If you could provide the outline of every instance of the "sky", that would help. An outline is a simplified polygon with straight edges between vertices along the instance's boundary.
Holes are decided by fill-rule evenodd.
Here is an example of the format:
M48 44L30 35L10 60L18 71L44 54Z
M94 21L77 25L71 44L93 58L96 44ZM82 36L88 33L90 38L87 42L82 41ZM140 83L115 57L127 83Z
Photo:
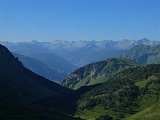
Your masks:
M160 0L0 0L0 40L15 41L29 41L36 40L41 41L64 40L109 40L132 39L136 39L147 38L153 40L160 40Z

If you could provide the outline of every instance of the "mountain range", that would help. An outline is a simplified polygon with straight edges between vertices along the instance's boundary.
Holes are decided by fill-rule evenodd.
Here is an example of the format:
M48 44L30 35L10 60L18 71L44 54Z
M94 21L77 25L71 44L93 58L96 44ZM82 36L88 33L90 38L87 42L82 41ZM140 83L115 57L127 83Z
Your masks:
M157 56L159 52L158 41L150 41L145 39L134 42L138 44L131 44L131 46L127 48L128 44L124 44L129 40L124 40L123 46L120 50L123 50L121 57L105 59L100 59L96 62L86 65L76 70L76 67L70 70L70 74L62 82L62 86L28 70L23 63L26 60L34 59L37 63L41 62L53 70L55 66L53 66L56 62L57 66L58 72L64 71L61 65L61 60L57 63L55 58L49 56L53 54L59 58L63 58L67 61L66 64L69 65L70 61L63 56L58 55L53 52L51 48L43 46L43 48L37 41L33 41L25 46L26 43L20 47L19 51L22 55L15 54L15 56L6 47L0 45L0 107L0 119L7 120L48 120L113 120L160 120L160 91L160 65L155 63L150 65L146 62L139 62L139 60L146 61L146 57L138 58L138 60L127 57L126 54L128 52L127 56L136 56L136 58L144 54L149 54L148 51L150 51L156 56ZM91 48L95 48L95 41L88 41L91 43L85 47L81 47L81 51L85 50L90 51L86 55L90 56ZM112 44L107 44L109 49L116 48L109 46ZM86 41L78 43L82 46ZM97 54L96 48L92 50ZM21 59L28 57L24 61ZM8 43L11 44L20 44L18 43ZM158 62L158 57L152 59L156 59ZM26 56L30 54L34 56ZM50 50L47 53L46 50ZM142 52L140 52L142 48ZM96 58L92 61L96 60ZM65 69L66 73L67 69Z
M80 67L86 65L90 63L99 61L104 60L110 57L118 57L122 54L127 50L135 46L140 45L146 45L153 46L159 44L160 42L158 41L149 40L145 38L138 40L130 40L126 39L117 41L109 40L96 40L86 41L88 40L70 41L56 40L49 42L41 42L34 40L30 42L13 42L1 41L0 43L4 45L10 50L13 52L23 55L26 55L32 57L36 57L37 59L37 56L34 56L36 54L43 53L43 55L47 53L51 54L49 53L55 54L62 57L68 61L69 63L74 65L75 66ZM65 70L64 68L64 72L68 73L69 72L74 71L76 68L73 69L73 66L70 67L72 68L68 70L68 68ZM63 63L60 64L64 65ZM50 56L49 54L48 57Z
M113 57L117 57L122 56L126 58L135 60L131 58L124 55L128 51L132 48L136 47L137 46L149 46L151 47L159 44L160 42L158 41L152 41L145 38L144 39L136 40L128 40L126 39L118 41L108 40L104 40L98 41L94 40L90 41L85 40L73 41L68 41L56 40L49 42L39 42L35 40L34 40L30 42L13 42L1 41L0 43L4 45L15 54L18 54L19 60L29 69L42 76L55 81L63 80L66 76L68 74L74 71L78 68L94 62L105 60L108 58ZM144 55L143 60L145 56L146 55Z

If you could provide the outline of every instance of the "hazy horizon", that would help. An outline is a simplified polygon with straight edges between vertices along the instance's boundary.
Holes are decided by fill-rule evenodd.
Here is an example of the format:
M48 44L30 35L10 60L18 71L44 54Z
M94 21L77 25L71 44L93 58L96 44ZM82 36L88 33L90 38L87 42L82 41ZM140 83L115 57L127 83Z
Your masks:
M160 41L160 40L154 40L146 38L135 39L131 39L123 38L125 39L112 40L114 39L110 40L112 39L108 40L110 39L106 40L62 40L58 39L54 40L29 40L25 41L21 40L19 41L5 40L0 40L0 42L14 42L12 43L17 42L35 42L33 41L42 42L49 42L58 41L62 41L66 42L64 41L70 42L83 41L121 41L125 40L136 41L146 39L150 41Z

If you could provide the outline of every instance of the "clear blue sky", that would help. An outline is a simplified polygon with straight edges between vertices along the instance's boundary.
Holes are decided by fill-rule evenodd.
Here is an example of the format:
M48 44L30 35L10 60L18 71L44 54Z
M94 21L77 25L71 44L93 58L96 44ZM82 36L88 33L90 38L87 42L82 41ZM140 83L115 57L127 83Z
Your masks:
M145 37L154 40L160 40L160 0L0 0L0 40L19 41L29 41L33 40L48 41L57 39L66 40L105 40L103 39L112 40L118 40L126 38L131 39L139 39Z

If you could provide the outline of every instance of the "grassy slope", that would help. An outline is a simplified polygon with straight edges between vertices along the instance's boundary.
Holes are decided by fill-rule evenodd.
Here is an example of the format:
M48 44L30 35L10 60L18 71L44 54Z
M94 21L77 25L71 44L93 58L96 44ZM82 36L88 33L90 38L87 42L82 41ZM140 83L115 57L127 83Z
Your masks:
M151 106L136 114L128 117L123 120L160 120L160 102L157 103Z
M160 116L159 110L160 106L159 97L159 91L160 87L159 82L159 75L155 73L159 73L159 66L154 65L150 65L150 66L139 68L133 68L133 70L126 70L118 75L114 77L117 79L117 78L120 79L120 77L125 78L133 79L135 82L134 84L138 87L141 92L140 92L138 96L134 101L138 106L137 107L133 106L132 105L133 109L135 107L136 112L130 113L128 112L128 108L126 107L124 112L125 112L122 118L118 118L120 119L131 120L154 120L154 119L158 120ZM105 90L101 84L99 88L99 86L96 88L88 92L88 94L84 94L83 98L80 99L79 103L79 107L84 107L83 110L78 108L76 115L88 120L89 119L93 120L107 114L107 115L112 116L113 119L117 118L117 114L115 111L116 108L113 109L109 108L106 109L104 105L101 105L101 103L96 104L96 102L93 102L94 101L97 99L106 101L105 97L109 94L105 92L106 87ZM88 103L92 103L92 101L93 103L91 106L93 107L87 107L86 104L88 105ZM144 89L147 88L147 92L142 93L142 89ZM96 94L97 90L99 92ZM107 86L107 83L106 85L103 86ZM118 89L117 93L119 91Z
M114 112L108 109L109 110L106 109L102 106L97 106L92 109L87 110L87 109L83 111L78 111L77 110L76 115L81 117L82 119L91 120L95 120L95 118L97 118L106 114L109 114L113 116L116 114Z

